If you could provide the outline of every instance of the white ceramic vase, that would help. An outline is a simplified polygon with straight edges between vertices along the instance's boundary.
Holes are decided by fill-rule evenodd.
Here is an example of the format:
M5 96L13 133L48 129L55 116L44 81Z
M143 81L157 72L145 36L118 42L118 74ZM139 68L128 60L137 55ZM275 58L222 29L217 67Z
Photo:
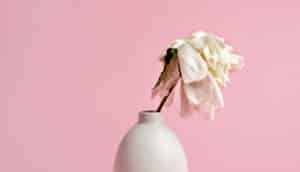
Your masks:
M131 128L124 138L120 144L116 157L114 165L114 172L188 172L187 161L184 150L181 145L174 132L167 127L164 123L162 117L159 112L144 111L139 113L139 117L138 121L133 128Z

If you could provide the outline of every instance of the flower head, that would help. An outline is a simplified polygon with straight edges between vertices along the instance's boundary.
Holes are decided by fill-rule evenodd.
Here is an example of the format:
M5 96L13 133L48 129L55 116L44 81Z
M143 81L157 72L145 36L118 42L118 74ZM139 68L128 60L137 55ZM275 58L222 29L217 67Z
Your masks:
M162 56L161 60L164 62L164 67L157 82L152 91L153 98L158 94L163 97L162 102L158 109L160 111L164 103L168 101L167 105L172 103L174 93L173 89L179 80L181 84L181 115L184 116L201 110L209 113L209 119L213 119L216 110L224 107L224 103L221 88L225 87L229 82L229 75L231 71L242 68L243 58L233 53L233 49L229 45L225 44L224 39L205 32L195 32L191 37L183 39L175 40L167 49Z

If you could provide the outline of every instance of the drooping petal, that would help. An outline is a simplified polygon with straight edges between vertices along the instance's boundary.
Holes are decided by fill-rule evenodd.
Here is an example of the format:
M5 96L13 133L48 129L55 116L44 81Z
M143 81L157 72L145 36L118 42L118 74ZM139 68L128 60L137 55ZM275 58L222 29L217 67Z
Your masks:
M153 98L157 95L159 95L161 97L163 97L167 95L172 87L174 87L180 78L180 76L178 66L178 59L177 57L173 57L168 64L165 64L164 68L159 77L159 79L152 90L152 98ZM174 99L172 99L168 101L172 101Z
M187 98L190 104L198 106L207 102L210 97L211 93L209 80L207 76L206 78L200 81L190 83L186 84L183 84L184 91Z
M209 74L206 78L200 81L195 82L187 84L183 84L183 88L184 90L185 96L189 105L193 107L193 106L196 107L201 110L209 113L208 119L212 119L214 115L215 110L216 110L223 107L224 105L223 97L220 89L218 85L211 75Z
M210 88L212 92L212 105L214 105L215 109L222 108L224 107L224 102L222 92L219 86L212 76L209 73L208 77L211 83L210 86Z
M182 78L184 82L185 83L189 83L202 80L203 79L207 76L208 70L206 62L202 59L199 53L192 47L188 44L183 44L179 47L178 48L178 57L180 68Z
M190 104L185 92L184 87L184 83L185 82L181 81L180 90L180 99L181 97L180 102L181 103L180 110L180 114L182 117L186 117L192 114L193 112L193 106Z

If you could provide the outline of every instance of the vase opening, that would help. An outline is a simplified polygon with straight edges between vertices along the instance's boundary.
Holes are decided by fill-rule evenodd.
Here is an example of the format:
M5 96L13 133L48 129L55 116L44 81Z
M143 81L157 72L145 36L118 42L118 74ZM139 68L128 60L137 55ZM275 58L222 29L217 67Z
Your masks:
M155 111L151 110L146 110L148 111L142 111L139 113L139 117L138 121L139 123L152 122L150 123L154 122L152 123L158 122L162 122L162 118L160 112Z

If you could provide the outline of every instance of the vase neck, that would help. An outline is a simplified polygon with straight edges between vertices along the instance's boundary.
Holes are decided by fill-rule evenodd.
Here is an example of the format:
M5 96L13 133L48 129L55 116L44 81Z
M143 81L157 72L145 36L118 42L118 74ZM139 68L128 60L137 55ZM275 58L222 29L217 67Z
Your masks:
M139 116L138 123L161 123L163 120L161 116L160 112L150 111L143 111L139 113Z

